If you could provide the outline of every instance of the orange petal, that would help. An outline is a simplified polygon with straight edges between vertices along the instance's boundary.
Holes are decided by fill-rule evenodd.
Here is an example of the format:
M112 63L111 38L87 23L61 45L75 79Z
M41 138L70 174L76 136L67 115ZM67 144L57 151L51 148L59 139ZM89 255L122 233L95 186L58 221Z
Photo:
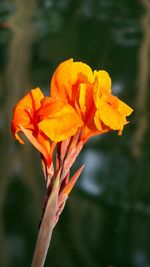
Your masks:
M96 111L94 118L94 120L96 127L99 131L102 131L102 124L100 118L99 111Z
M41 101L44 97L43 93L41 92L40 88L36 88L32 90L26 95L26 96L21 99L15 107L14 109L14 113L12 123L12 132L15 137L20 143L24 144L24 142L20 137L17 132L23 132L24 134L29 140L42 154L46 160L48 166L51 162L51 158L50 143L48 138L41 133L39 131L37 123L37 111L40 107L41 105Z
M37 110L40 106L41 105L40 101L42 100L44 96L40 89L41 88L36 88L32 90L24 97L18 102L14 109L14 111L11 128L12 128L12 132L15 137L15 138L19 140L19 142L24 143L20 137L18 136L17 132L20 131L20 125L24 127L24 128L28 128L32 130L34 128L33 125L32 118L33 120L33 112Z
M84 125L82 128L82 134L81 139L84 143L85 142L90 138L94 136L99 134L100 133L97 128L96 129L94 122L92 126L91 124L89 128L88 125Z
M53 98L47 98L47 100L42 102L42 106L38 114L42 119L39 123L38 125L41 130L53 141L58 142L66 139L75 134L78 128L82 126L82 121L73 108L68 104L64 105L64 103L60 101ZM53 108L50 108L52 104ZM44 110L45 112L46 110L45 115L44 114Z
M35 138L31 131L26 129L22 126L20 126L20 129L28 139L34 146L44 157L46 160L48 166L50 166L51 161L50 144L49 140L46 138L45 138L40 134L38 134Z
M39 87L38 87L34 89L33 89L24 97L18 102L16 106L14 111L16 112L20 110L23 110L28 108L36 110L41 106L41 101L44 97L44 96Z
M129 116L133 111L134 110L122 101L118 99L118 112L121 112L119 113L126 115L124 116Z
M96 80L97 78L98 85L97 83L98 87L98 91L99 90L103 92L105 91L106 92L111 93L111 79L109 75L106 71L102 70L98 71L94 71L94 76Z
M92 137L92 136L96 136L96 135L108 132L111 129L108 126L104 125L104 123L100 120L98 111L95 111L97 112L93 115L93 119L92 116L89 121L82 127L83 131L82 129L82 140L85 141Z
M124 125L127 123L126 118L124 114L122 114L116 110L110 105L109 104L104 102L101 100L99 100L99 107L98 111L99 115L99 119L106 125L110 127L111 129L116 130L122 130ZM97 115L98 117L98 114Z
M93 83L94 81L94 76L92 70L87 64L80 62L74 62L72 66L71 75L71 83L74 84L77 82L80 84L81 83Z
M65 103L71 100L72 100L72 86L77 85L77 88L80 83L94 82L94 77L91 68L87 65L81 62L73 62L73 59L69 59L60 64L57 68L52 77L51 86L51 96L53 97L57 97L65 102Z
M60 109L64 107L65 104L61 101L59 100L55 97L45 97L41 102L41 106L39 110L38 111L37 116L38 114L38 120L40 121L60 111Z

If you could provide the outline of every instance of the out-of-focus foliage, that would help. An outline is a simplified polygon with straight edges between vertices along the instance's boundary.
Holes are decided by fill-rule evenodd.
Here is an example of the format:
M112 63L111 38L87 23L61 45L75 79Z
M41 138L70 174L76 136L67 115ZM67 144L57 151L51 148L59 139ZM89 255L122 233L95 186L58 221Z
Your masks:
M7 51L10 39L11 34L9 28L8 23L7 25L7 20L10 15L13 11L13 7L10 2L10 1L1 0L0 3L0 59L1 57L0 64L0 71L2 71L7 61Z

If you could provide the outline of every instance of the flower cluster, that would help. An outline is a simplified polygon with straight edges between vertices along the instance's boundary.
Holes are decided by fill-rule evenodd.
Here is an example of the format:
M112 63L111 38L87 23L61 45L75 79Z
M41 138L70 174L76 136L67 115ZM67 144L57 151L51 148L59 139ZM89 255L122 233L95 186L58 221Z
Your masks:
M92 136L104 133L113 130L117 130L120 135L124 127L127 123L126 117L131 114L133 110L127 105L111 93L111 80L107 72L103 70L93 72L89 66L80 62L74 62L71 58L59 65L53 74L50 89L50 97L44 96L39 87L32 90L18 102L14 109L12 124L12 134L20 143L24 143L19 134L21 131L35 147L40 152L42 161L46 184L46 191L43 211L39 233L32 264L32 267L39 267L43 266L50 241L52 231L57 222L64 207L69 194L82 171L84 167L79 168L75 174L70 178L70 169L86 141Z
M36 148L41 154L43 166L47 187L47 200L50 196L54 181L59 173L59 198L57 210L57 214L60 214L61 206L65 201L75 182L82 171L83 167L80 168L74 176L70 179L70 169L77 156L85 143L90 137L113 130L117 130L120 135L124 127L127 123L126 116L130 115L133 110L127 105L116 97L111 94L111 80L107 72L103 70L93 72L89 66L81 62L74 62L70 59L60 64L55 71L52 77L49 97L43 95L39 87L32 90L23 98L18 102L14 109L12 124L12 132L14 136L20 143L24 143L18 133L22 132ZM53 153L55 149L55 160Z
M48 166L51 164L52 156L50 144L50 140L54 142L59 142L65 140L74 135L80 128L81 132L81 140L84 142L92 136L112 130L118 130L120 134L127 123L126 117L132 113L132 109L127 105L116 97L111 94L111 80L107 72L102 70L93 72L89 66L80 62L74 62L71 58L59 65L53 74L50 89L51 94L50 97L45 97L39 87L32 90L22 99L18 103L15 108L12 123L12 132L16 139L23 143L23 141L18 134L19 131L23 132L31 142L42 154Z

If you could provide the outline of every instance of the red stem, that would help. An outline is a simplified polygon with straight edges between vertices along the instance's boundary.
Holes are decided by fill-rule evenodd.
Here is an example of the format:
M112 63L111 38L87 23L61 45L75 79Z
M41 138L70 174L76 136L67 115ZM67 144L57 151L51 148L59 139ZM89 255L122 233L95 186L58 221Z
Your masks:
M45 262L46 257L50 243L53 229L55 224L57 207L58 200L59 186L59 175L57 175L56 179L53 186L52 192L49 198L45 211L40 228L36 244L33 258L31 267L43 267Z

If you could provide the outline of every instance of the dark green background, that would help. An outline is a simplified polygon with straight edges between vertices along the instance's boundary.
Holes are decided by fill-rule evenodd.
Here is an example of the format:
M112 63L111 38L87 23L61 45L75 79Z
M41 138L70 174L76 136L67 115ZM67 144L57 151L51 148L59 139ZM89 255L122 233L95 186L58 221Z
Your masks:
M10 124L13 107L22 96L30 89L39 86L48 96L50 79L54 70L61 61L73 57L75 61L85 62L95 69L104 69L108 71L112 79L114 93L134 108L135 112L130 118L130 123L126 126L121 138L114 132L91 139L86 145L75 164L74 169L85 163L86 167L76 186L71 194L64 211L54 231L51 245L45 266L58 267L62 266L69 267L83 266L90 267L150 267L150 138L149 117L150 107L149 83L150 63L149 59L150 51L150 1L123 0L12 0L0 0L0 168L1 172L0 179L0 267L25 267L30 266L38 230L38 225L43 203L44 189L44 182L41 165L40 158L36 150L28 143L23 147L13 140L10 130Z

